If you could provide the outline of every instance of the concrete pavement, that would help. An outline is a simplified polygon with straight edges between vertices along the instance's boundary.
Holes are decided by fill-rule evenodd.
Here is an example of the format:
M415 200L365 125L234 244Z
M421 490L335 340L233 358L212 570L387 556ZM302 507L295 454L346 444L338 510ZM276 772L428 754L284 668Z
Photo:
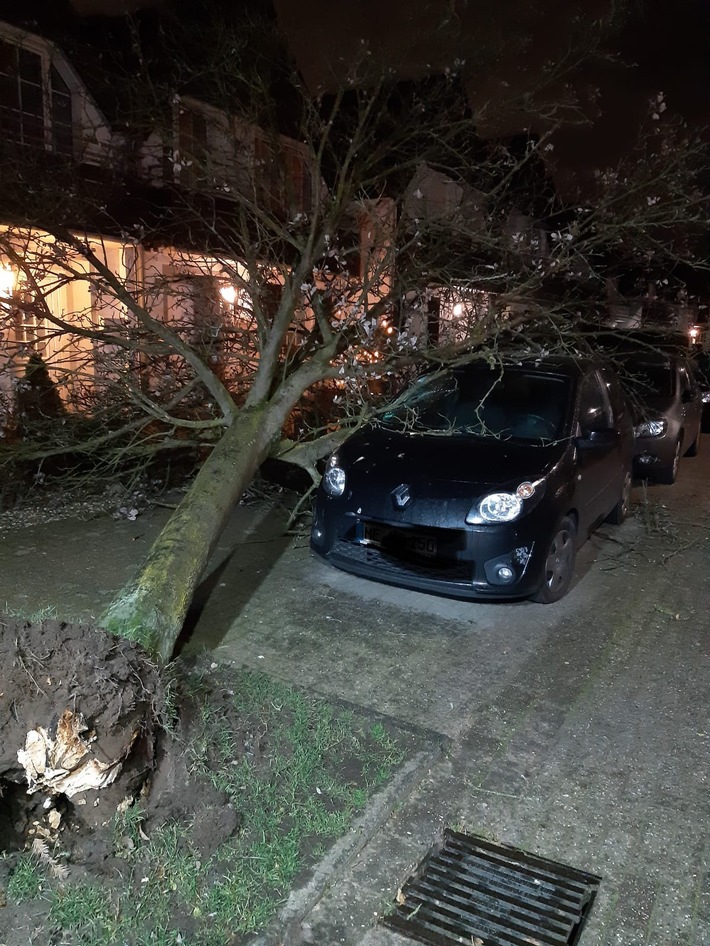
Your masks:
M710 538L710 462L707 456L684 462L677 485L635 491L635 517L619 528L605 526L581 552L577 579L570 594L555 606L471 604L406 592L339 573L310 557L303 542L288 550L234 620L216 656L261 669L324 694L353 701L404 723L436 731L448 739L438 759L422 758L421 780L405 796L383 798L381 816L350 837L351 860L342 859L323 887L294 893L277 924L260 940L265 943L389 946L411 942L376 925L411 867L422 859L445 825L469 831L602 875L601 890L582 938L582 946L708 946L710 942L710 783Z

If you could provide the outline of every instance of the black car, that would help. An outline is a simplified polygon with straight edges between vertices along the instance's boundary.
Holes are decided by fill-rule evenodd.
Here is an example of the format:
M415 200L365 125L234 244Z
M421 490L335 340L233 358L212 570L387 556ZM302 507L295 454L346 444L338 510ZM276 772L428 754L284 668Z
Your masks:
M347 440L329 460L317 495L311 539L311 550L335 566L358 575L409 588L471 599L532 597L547 604L565 595L573 575L577 547L602 520L624 521L629 505L633 443L631 416L613 372L589 359L557 358L488 364L482 361L426 376L413 384L383 418Z

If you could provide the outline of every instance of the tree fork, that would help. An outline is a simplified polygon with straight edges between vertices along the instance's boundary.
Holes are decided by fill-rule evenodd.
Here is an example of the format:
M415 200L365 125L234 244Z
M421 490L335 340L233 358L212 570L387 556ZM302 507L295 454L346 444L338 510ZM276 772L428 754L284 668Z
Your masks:
M195 590L207 565L211 553L234 505L241 496L268 453L271 441L279 428L266 407L262 406L240 412L202 466L192 486L153 544L139 571L115 596L99 623L109 631L138 642L160 661L169 662Z

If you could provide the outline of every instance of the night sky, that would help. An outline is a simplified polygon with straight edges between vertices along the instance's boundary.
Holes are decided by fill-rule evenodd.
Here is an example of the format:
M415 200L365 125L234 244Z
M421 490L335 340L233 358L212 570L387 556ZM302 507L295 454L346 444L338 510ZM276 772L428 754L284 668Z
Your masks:
M279 18L306 78L313 87L329 83L329 76L342 74L366 45L381 62L391 64L400 74L415 76L449 67L458 60L465 62L461 70L475 112L485 103L536 86L546 62L560 62L572 46L584 46L593 19L608 16L612 4L606 0L549 0L536 4L527 0L431 0L415 3L404 0L356 0L350 3L333 3L328 0L275 0ZM710 125L710 0L630 0L595 57L572 73L570 81L587 123L556 135L554 155L561 183L569 170L585 176L604 164L613 164L634 139L641 120L647 116L650 97L664 91L669 115L679 115L695 127ZM483 135L511 134L527 130L542 132L545 126L531 113L499 114L493 107L479 129ZM561 99L566 93L562 82L555 91Z
M614 163L635 138L640 121L648 115L648 100L659 91L664 92L669 116L681 116L694 127L710 126L710 0L628 0L624 3L598 0L396 0L273 0L278 19L307 82L312 89L333 86L368 47L373 58L404 78L434 73L463 62L459 67L475 113L482 112L481 105L536 87L545 63L559 63L572 48L584 45L593 34L590 24L596 19L608 18L611 9L624 8L595 56L574 71L568 81L587 122L556 134L552 169L561 188L593 173L594 168ZM478 130L485 136L544 131L546 126L531 112L488 108ZM75 9L83 14L112 13L159 4L161 0L71 0ZM239 18L247 0L224 0L225 15ZM561 80L555 91L561 100L568 92Z

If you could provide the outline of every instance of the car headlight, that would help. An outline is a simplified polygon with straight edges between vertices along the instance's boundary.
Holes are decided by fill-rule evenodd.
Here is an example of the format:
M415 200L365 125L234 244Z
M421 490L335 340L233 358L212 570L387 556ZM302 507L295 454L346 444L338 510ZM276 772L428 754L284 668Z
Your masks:
M545 478L533 482L525 481L518 486L515 492L499 491L488 494L474 504L465 519L467 524L502 523L514 521L522 514L526 513L538 503L545 491Z
M488 522L510 522L517 518L522 510L522 501L515 493L499 492L490 494L483 498L478 505L478 511L481 518Z
M635 426L634 433L636 437L659 437L666 433L667 427L667 421L664 419L649 420Z
M702 404L706 404L710 403L710 391L706 391L702 392Z
M325 491L328 495L336 497L342 496L345 490L346 482L346 474L344 469L340 464L337 454L333 454L328 461L326 469L323 478L323 486Z

